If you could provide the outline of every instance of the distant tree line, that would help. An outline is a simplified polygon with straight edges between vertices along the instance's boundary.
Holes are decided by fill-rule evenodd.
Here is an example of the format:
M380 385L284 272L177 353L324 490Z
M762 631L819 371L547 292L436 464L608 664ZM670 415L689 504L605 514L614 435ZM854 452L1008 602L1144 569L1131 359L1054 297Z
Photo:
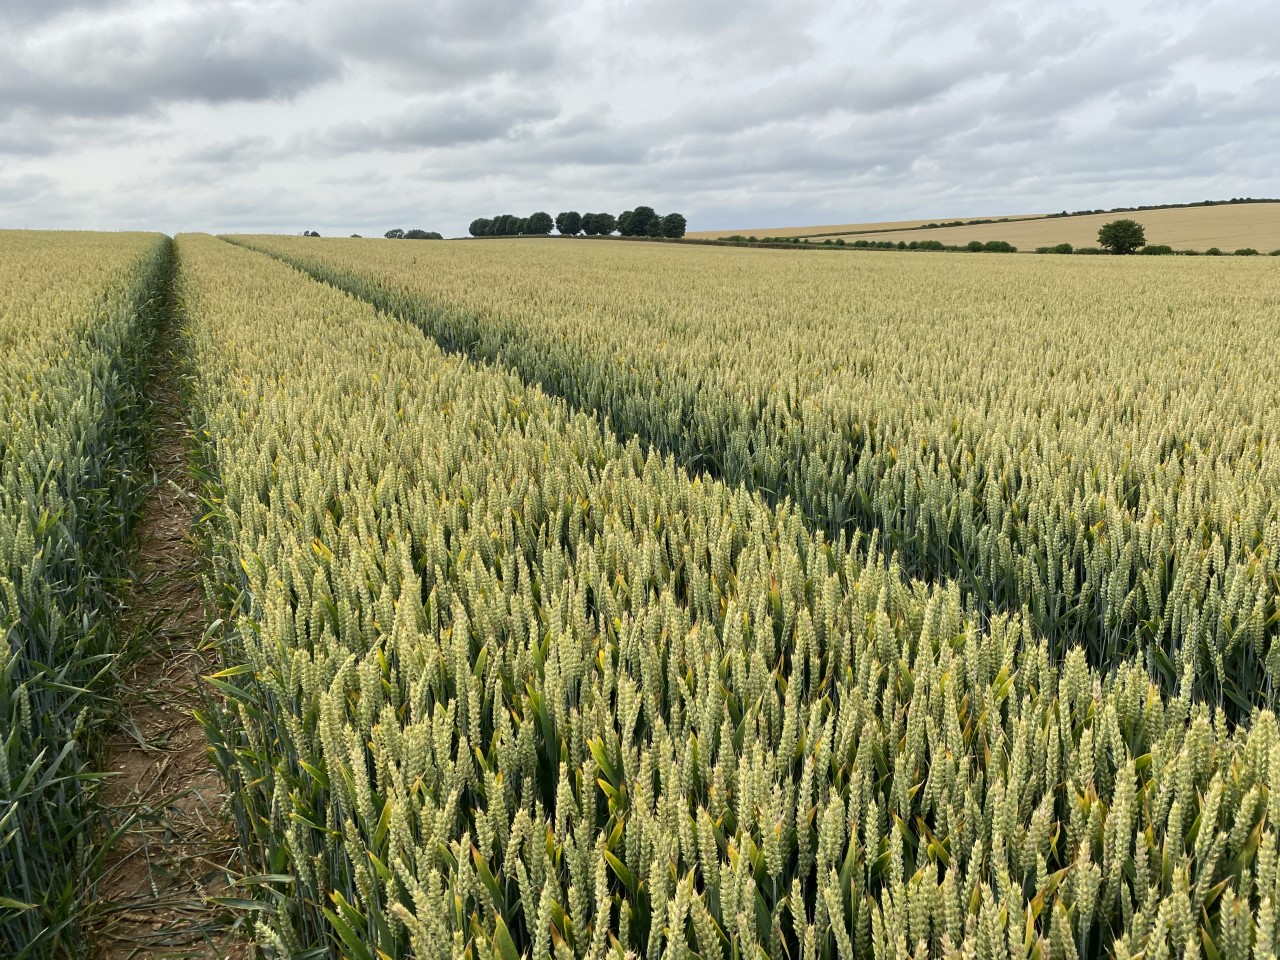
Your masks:
M441 233L433 231L427 231L419 229L411 229L407 231L399 228L396 228L388 231L384 234L385 238L390 239L431 240L440 240L444 238Z
M580 216L577 226L580 232L588 236L608 236L617 231L617 218L608 213L587 213ZM574 218L578 216L573 211L560 215L564 222L564 229L559 231L565 235L576 235L574 228Z
M616 216L606 213L580 213L576 211L561 212L553 220L550 214L540 211L523 218L508 214L490 218L478 218L470 223L469 232L474 237L517 236L547 236L554 229L563 236L607 236L616 232L627 237L647 237L677 239L686 235L687 219L679 213L657 214L652 207L640 206Z
M1208 200L1184 203L1172 203L1118 207L1107 209L1085 209L1073 211L1064 210L1059 213L1052 213L1045 215L1049 218L1055 218L1127 212L1138 212L1168 209L1181 209L1236 204L1267 203L1275 203L1280 201L1274 198L1234 197L1228 200Z
M474 237L507 236L544 236L549 234L555 225L549 213L538 211L527 217L505 214L490 218L478 218L469 225L469 233Z

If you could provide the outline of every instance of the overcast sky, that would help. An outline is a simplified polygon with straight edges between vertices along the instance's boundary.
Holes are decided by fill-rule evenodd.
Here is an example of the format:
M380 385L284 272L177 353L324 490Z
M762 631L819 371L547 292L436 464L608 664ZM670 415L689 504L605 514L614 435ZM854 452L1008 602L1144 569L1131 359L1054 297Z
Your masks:
M541 210L618 211L639 204L686 213L692 230L839 223L917 217L1003 214L1240 196L1280 196L1280 3L1172 0L1152 3L763 0L198 0L0 0L0 227L66 227L380 234L394 225L463 233L473 217Z

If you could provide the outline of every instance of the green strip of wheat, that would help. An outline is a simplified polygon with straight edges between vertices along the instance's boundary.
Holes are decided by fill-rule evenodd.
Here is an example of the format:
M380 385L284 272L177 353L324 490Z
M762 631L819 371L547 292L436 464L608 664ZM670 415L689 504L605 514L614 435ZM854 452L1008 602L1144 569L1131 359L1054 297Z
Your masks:
M1277 851L1272 785L1280 770L1280 731L1267 711L1241 729L1193 698L1189 673L1179 696L1165 696L1133 662L1099 675L1077 650L1060 664L1020 614L980 624L964 612L960 588L909 581L878 557L878 542L835 545L807 529L797 510L689 473L505 373L450 358L410 327L268 259L206 238L179 238L195 372L192 388L209 451L212 547L228 623L222 713L206 719L260 863L261 937L283 956L319 949L350 957L897 957L1265 955L1276 937Z
M82 950L78 926L97 859L96 839L102 824L94 800L102 775L95 763L97 731L118 650L110 617L110 578L117 574L140 490L137 393L144 364L150 310L165 268L169 241L155 235L0 232L0 953L7 957L75 956Z

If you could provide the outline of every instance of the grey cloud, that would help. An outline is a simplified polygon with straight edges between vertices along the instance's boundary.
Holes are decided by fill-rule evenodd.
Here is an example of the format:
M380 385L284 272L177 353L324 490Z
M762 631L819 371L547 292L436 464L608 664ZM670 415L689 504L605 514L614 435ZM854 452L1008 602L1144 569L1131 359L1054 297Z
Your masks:
M0 24L21 25L25 26L56 19L71 12L93 11L119 4L119 0L6 0L0 8Z
M482 76L538 74L556 65L556 34L550 29L553 5L545 0L487 0L483 2L456 2L452 0L388 0L358 4L335 0L320 7L318 18L320 34L334 51L380 70L398 86L417 89L425 82L453 86ZM303 15L314 15L309 7Z
M30 173L16 176L6 176L0 177L0 202L23 204L44 193L56 188L56 180L46 175Z
M187 162L204 165L215 165L242 164L253 159L277 153L273 142L270 137L259 135L250 135L198 146L182 152L181 159Z
M47 157L59 149L59 140L41 131L22 127L11 123L0 125L0 156L7 155L13 157Z
M1272 61L1280 55L1280 7L1269 0L1255 0L1255 2L1212 5L1205 9L1199 9L1200 18L1194 29L1176 41L1173 49L1180 55L1230 63L1253 59Z
M41 33L27 39L11 37L0 51L0 103L9 110L25 109L55 116L117 116L144 113L171 102L225 103L290 97L338 73L332 56L282 30L258 21L253 11L242 7L209 8L196 13L180 8L177 14L152 23L121 16L76 23L72 29Z
M0 229L14 229L58 228L74 225L67 220L73 203L72 198L65 194L54 177L41 173L31 172L12 174L0 173Z
M558 108L535 98L516 96L509 99L483 95L435 98L416 103L391 116L371 121L354 122L332 128L318 135L313 142L320 151L341 154L374 150L405 151L479 143L515 136L533 122L554 119Z
M612 10L606 21L607 29L628 41L628 56L642 61L655 43L660 51L671 46L693 50L720 70L763 69L769 64L783 65L801 62L818 49L809 29L813 17L832 5L824 0L810 0L806 16L797 16L793 6L762 0L632 0Z
M47 116L21 109L6 116L0 115L0 155L45 157L77 151L87 140L99 147L113 147L135 143L143 132L140 126L71 117Z
M0 0L0 151L0 220L37 214L49 223L367 233L399 224L460 233L475 215L565 206L610 210L643 201L686 212L694 229L1008 212L1239 195L1280 195L1280 178L1269 161L1280 148L1280 118L1272 106L1280 44L1280 7L1255 0L1165 0L1142 9L1065 0L1048 8L1001 0L957 4L830 0L621 0L588 4L561 0L231 0Z

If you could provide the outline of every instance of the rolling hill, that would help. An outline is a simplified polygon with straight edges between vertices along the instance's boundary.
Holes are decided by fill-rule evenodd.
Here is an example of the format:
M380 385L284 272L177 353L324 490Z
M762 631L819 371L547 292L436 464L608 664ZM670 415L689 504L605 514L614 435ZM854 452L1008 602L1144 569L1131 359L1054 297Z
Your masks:
M1004 218L996 222L929 228L922 226L933 221L907 221L879 224L857 224L840 227L818 226L754 230L751 235L777 237L843 238L847 241L862 240L936 240L948 245L963 245L973 241L1006 240L1024 251L1067 242L1077 247L1096 245L1099 227L1112 220L1131 217L1144 225L1148 244L1165 244L1178 249L1204 250L1216 247L1227 253L1249 246L1265 253L1280 247L1280 202L1249 202L1066 216L1028 215ZM717 237L731 235L727 231L691 233L690 237Z

